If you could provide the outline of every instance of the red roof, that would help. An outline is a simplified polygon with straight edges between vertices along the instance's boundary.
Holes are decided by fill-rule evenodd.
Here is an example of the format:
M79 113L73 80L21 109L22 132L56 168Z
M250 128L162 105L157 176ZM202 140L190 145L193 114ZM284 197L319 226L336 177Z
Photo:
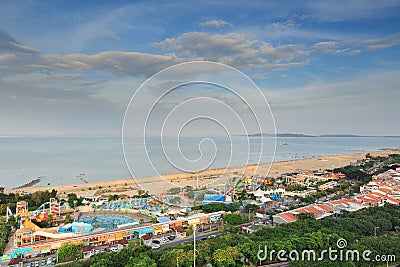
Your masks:
M332 212L334 209L328 205L326 204L318 204L317 207L326 212Z
M295 209L294 211L298 213L306 213L308 212L304 209L302 208L300 209Z
M313 207L308 207L307 206L306 211L315 215L316 216L320 216L324 214L324 213L320 211Z
M23 259L21 258L15 258L11 259L7 265L8 266L15 265L23 261Z
M123 245L127 245L129 241L126 239L120 239L122 240L118 240L117 243Z
M297 221L297 217L290 213L282 213L277 215L285 221L289 223L292 222Z
M359 201L352 199L345 199L344 198L337 200L329 202L333 205L337 205L342 204L349 206L351 204L356 204L360 205L363 204Z
M95 247L90 245L86 245L88 246L83 246L82 249L83 252L87 252L92 250L96 248Z
M385 195L378 192L373 192L373 195L380 197L384 197Z
M400 204L400 200L390 197L386 197L387 200L394 203L399 204Z
M353 199L345 199L343 200L347 203L360 204L361 204L361 202Z
M377 200L381 199L379 198L381 197L374 195L376 194L368 194L366 195L365 196L365 197Z
M390 193L390 190L382 188L381 188L378 190L387 194Z
M373 203L379 203L380 201L379 199L371 198L364 196L360 196L356 198L364 202Z

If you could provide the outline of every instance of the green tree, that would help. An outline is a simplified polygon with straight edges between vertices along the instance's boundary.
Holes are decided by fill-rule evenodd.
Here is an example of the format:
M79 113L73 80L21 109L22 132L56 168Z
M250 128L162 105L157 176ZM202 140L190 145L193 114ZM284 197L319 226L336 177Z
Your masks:
M244 223L243 217L239 214L227 214L223 216L223 218L228 224L233 225L239 225L243 223Z
M75 193L70 193L67 195L68 201L67 199L68 205L72 208L73 208L77 206L81 205L82 202L84 198L83 197L79 197L79 199Z
M55 219L51 213L49 213L46 219L47 224L48 222L49 227L51 227L52 223L53 225L54 219Z
M179 187L175 187L168 190L169 195L170 194L178 194L181 190L181 188Z
M237 249L238 248L232 247L228 247L225 249L217 249L213 254L213 260L217 267L218 266L226 266L224 267L230 266L234 266L236 265L236 261L239 260L240 254Z
M70 214L67 214L65 217L65 223L72 223L73 221L73 219Z
M258 205L254 204L246 204L248 205L244 206L243 212L247 213L250 209L253 213L254 212L260 209L260 207Z
M150 258L148 255L144 254L139 254L138 256L134 257L130 257L128 263L124 266L127 267L157 267L157 265L154 259Z
M70 243L65 243L67 244L63 244L57 251L57 254L59 261L64 261L73 260L77 258L81 258L81 246L79 245L74 244Z
M190 228L189 226L187 230L186 228L186 235L189 236L193 235L193 226L190 226Z

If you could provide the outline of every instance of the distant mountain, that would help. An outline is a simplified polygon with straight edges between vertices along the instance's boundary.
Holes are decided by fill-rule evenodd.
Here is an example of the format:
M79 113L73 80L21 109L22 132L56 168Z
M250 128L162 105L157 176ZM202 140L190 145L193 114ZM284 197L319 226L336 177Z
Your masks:
M318 137L366 137L368 136L364 136L349 134L324 134L326 135L321 135Z
M374 137L379 138L400 138L400 136L386 136L368 135L362 135L344 134L324 134L326 135L321 135L318 137L347 137L368 138L368 137L371 138L371 137L374 138Z
M329 138L331 137L336 138L345 137L349 138L350 137L358 137L356 138L363 137L369 137L388 138L400 138L400 136L368 136L349 134L331 134L317 135L319 136L313 135L300 134L290 133L277 133L276 135L272 134L264 133L258 133L256 134L250 134L246 136L251 137L275 137L273 136L280 137L325 137Z

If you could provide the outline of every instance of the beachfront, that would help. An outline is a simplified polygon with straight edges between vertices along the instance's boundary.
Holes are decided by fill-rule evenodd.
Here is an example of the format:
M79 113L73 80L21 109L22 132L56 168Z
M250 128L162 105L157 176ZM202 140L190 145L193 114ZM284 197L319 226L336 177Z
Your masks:
M164 179L179 186L191 186L195 188L197 186L201 187L213 183L218 183L219 179L214 178L224 173L231 175L236 174L256 174L275 178L280 176L285 173L289 173L298 170L302 171L309 170L322 170L342 167L361 159L365 158L365 152L359 153L314 157L289 161L275 162L271 164L252 165L227 169L217 169L204 171L198 173L198 182L197 179L197 174L187 173L183 173L163 175ZM74 193L80 196L92 195L99 190L101 190L109 193L130 195L137 194L140 188L133 178L127 178L126 179L66 185L56 186L33 186L17 189L5 190L6 193L27 193L31 192L56 189L59 194L65 195L69 193ZM142 184L149 184L154 190L161 191L165 188L165 182L160 182L160 177L145 177L139 178ZM371 151L370 154L376 156L381 156L390 154L399 153L400 149L383 149L376 151Z

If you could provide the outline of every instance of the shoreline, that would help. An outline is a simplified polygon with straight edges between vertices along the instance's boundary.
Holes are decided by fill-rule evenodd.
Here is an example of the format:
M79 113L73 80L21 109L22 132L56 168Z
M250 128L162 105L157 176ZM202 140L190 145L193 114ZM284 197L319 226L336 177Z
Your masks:
M296 171L318 170L322 170L342 167L356 161L364 158L367 153L377 156L400 153L400 148L382 148L376 151L362 152L350 154L343 154L323 156L314 156L307 158L289 160L270 163L263 163L259 165L254 164L245 166L232 167L228 169L224 168L220 168L199 172L199 177L198 181L200 187L209 184L215 183L219 179L210 176L217 176L223 173L233 175L234 173L257 174L264 176L268 173L268 177L276 178L285 173ZM142 184L151 184L152 187L157 187L160 182L160 177L149 176L151 177L128 178L95 182L53 186L31 186L18 189L6 189L4 193L20 193L24 194L39 191L50 190L55 189L60 195L65 197L69 193L74 193L79 196L94 195L99 190L103 193L134 195L141 189L136 182L136 179L140 179ZM162 175L164 180L177 184L176 186L196 186L196 179L197 175L193 173L177 173Z

